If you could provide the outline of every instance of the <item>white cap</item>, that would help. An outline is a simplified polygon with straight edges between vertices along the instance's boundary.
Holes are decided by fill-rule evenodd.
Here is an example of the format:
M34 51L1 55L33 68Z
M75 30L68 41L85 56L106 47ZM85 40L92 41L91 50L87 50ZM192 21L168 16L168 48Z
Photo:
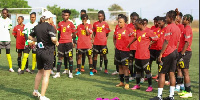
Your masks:
M54 15L49 11L45 11L43 14L44 19L47 19L51 17L52 17L56 16Z

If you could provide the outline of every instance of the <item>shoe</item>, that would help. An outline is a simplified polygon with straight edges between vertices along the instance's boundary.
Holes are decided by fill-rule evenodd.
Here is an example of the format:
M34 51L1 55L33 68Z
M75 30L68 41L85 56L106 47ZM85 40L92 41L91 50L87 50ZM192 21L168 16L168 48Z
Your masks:
M102 71L102 67L100 67L100 71Z
M118 87L125 86L125 84L121 82L115 86Z
M75 72L78 72L78 68L76 68Z
M50 74L52 75L56 75L55 74L52 69Z
M180 96L181 96L187 93L186 91L181 91L183 92L177 94Z
M97 73L97 70L95 69L92 70L93 73Z
M68 74L69 71L68 70L64 70L62 74Z
M174 100L174 97L168 97L170 96L163 98L163 100Z
M40 96L40 99L38 100L50 100L50 99L44 96Z
M11 68L10 67L9 72L16 72Z
M69 72L69 78L73 78L73 75L69 70L68 74Z
M146 92L150 92L153 91L153 87L149 86L146 90Z
M30 74L34 74L34 70L32 70L31 69Z
M128 90L129 88L129 84L125 84L125 85L124 89Z
M149 78L144 78L144 81L147 81L148 79Z
M165 81L165 85L169 86L170 84L170 82L169 81Z
M140 86L138 85L136 85L132 88L131 89L133 90L140 89Z
M38 97L42 96L41 95L39 92L35 92L34 90L33 95L33 96Z
M85 72L84 68L81 68L81 72Z
M30 72L30 71L27 67L26 72Z
M153 98L148 99L151 100L161 100L163 99L156 96Z
M22 71L20 70L22 69L18 68L18 72Z
M152 79L157 79L158 77L158 75L154 76L156 77L152 77Z
M112 74L112 75L116 75L120 73L116 71L115 70Z
M60 77L60 73L58 72L52 77L55 78L59 78Z
M24 74L24 70L20 70L22 71L18 72L18 75L23 74Z
M90 71L90 76L93 76L94 75L92 71Z
M129 77L129 80L130 82L135 80L135 78L133 77Z
M185 94L180 96L182 98L192 98L192 93L190 92L186 92Z
M174 92L180 92L180 89L175 88Z
M145 80L143 79L145 78L141 78L140 83L143 84Z
M56 67L53 67L53 71L57 71Z
M81 72L80 71L76 71L78 72L74 75L78 75L77 76L81 74Z
M108 74L108 70L106 68L104 71L105 74Z

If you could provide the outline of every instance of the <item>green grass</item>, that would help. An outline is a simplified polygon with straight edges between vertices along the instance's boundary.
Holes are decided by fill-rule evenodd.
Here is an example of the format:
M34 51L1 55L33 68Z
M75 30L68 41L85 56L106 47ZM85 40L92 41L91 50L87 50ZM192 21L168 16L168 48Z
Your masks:
M98 97L111 98L118 97L122 100L147 100L157 95L157 83L153 80L153 85L154 89L153 92L145 92L147 86L147 82L141 85L141 89L134 91L130 90L126 90L122 88L116 88L115 85L119 83L118 76L112 76L111 73L116 70L113 62L114 56L114 46L112 40L112 35L111 33L108 40L108 44L109 52L108 56L109 64L108 62L109 75L105 74L102 72L98 71L98 73L93 76L89 76L88 64L88 60L86 60L85 69L87 70L79 76L74 76L73 80L64 75L63 74L60 78L54 79L51 76L49 86L47 90L46 95L48 97L52 100L94 100ZM7 59L5 54L5 50L2 50L0 61L0 100L38 100L38 98L33 97L32 94L34 86L34 79L36 74L32 74L26 73L22 75L18 75L17 73L12 73L8 72L8 68L9 70ZM199 100L199 37L199 33L194 33L193 42L192 47L193 53L190 65L190 75L192 88L193 98L188 100ZM13 63L13 67L16 72L18 70L17 61L17 54L15 51L15 40L12 35L11 54ZM169 96L169 86L164 86L163 97ZM154 70L157 68L155 62L153 64L153 75L155 75L157 70ZM29 68L31 68L32 59L29 55ZM130 83L130 87L134 86L136 81ZM74 70L76 67L75 56L74 58ZM178 100L182 100L176 94L175 97ZM99 67L99 56L98 58L98 69ZM63 65L61 72L65 69Z

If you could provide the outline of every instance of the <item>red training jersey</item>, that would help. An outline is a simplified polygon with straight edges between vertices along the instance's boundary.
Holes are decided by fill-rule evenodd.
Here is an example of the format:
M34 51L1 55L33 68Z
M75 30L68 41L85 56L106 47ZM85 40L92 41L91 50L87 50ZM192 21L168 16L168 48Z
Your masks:
M15 37L16 35L16 48L19 49L24 49L25 44L25 40L26 41L23 33L22 32L24 29L24 25L25 27L24 23L22 28L21 25L18 25L14 27L12 35L13 34Z
M68 43L72 42L72 33L76 31L75 27L72 22L68 21L67 22L63 21L62 21L60 22L59 22L57 31L58 29L60 36L59 44L60 43Z
M110 32L109 26L105 21L101 22L98 21L94 23L93 26L93 32L95 32L95 33L94 43L92 44L97 45L107 45L107 39L106 35Z
M160 31L157 31L156 35L157 35L159 39L155 42L156 46L156 50L161 50L164 42L164 36L166 29L166 27L163 27L165 28L158 30Z
M125 26L124 28L120 28L115 31L114 36L113 38L116 39L116 44L115 45L118 50L125 51L130 51L129 47L128 49L127 47L129 43L130 37L133 36L133 30Z
M189 42L189 45L187 49L185 50L188 51L192 51L191 47L193 36L192 29L189 25L187 26L186 26L181 34L179 45L178 50L178 52L181 52L184 46L186 41Z
M155 50L157 49L157 43L156 42L152 44L150 48L150 49ZM157 33L162 29L158 28L153 28L153 30L152 30L155 35L159 34Z
M92 25L90 24L86 24L86 28L87 28L89 33L91 34L87 36L86 33L85 26L83 24L79 24L81 25L78 25L76 33L77 37L78 35L77 45L77 49L91 49L92 48L91 35L93 33L92 29Z
M164 39L168 41L168 43L167 47L162 56L163 57L165 57L172 53L173 51L177 49L177 45L179 40L180 40L180 34L181 32L178 26L174 23L170 24L169 23L166 27L166 31L165 34Z
M136 30L133 24L131 23L126 26L129 27L131 30L132 28L133 34L136 34ZM130 50L136 50L137 48L137 42L133 42L130 47ZM129 42L131 42L135 37L133 35L131 38L130 36Z
M137 42L136 40L137 44L137 49L135 54L135 58L138 59L148 59L150 58L150 54L149 47L151 41L154 40L152 41L156 41L158 40L158 36L154 34L152 30L148 29L146 29L142 31L140 30L141 31L137 31Z
M153 30L158 28L160 27L155 28L157 27L153 26L149 29Z

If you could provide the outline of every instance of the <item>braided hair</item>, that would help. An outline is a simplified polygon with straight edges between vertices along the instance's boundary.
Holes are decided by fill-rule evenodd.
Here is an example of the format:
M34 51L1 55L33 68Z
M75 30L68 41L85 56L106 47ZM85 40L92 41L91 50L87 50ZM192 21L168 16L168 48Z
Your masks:
M190 21L191 24L193 20L193 16L189 14L187 14L182 17L187 19L186 20Z
M118 19L123 18L125 22L126 24L128 20L127 17L123 14L119 14L118 17Z

